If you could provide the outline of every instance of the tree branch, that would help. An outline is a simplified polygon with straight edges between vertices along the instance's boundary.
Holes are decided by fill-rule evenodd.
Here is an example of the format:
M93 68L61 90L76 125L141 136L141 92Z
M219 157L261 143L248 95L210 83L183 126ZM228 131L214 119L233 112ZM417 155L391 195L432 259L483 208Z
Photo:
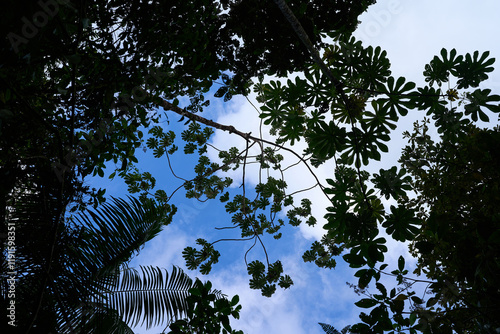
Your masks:
M193 113L191 113L161 98L161 105L164 110L169 110L174 112L182 116L186 117L190 119L214 128L231 133L234 133L247 140L252 139L249 133L245 133L238 130L232 126L223 125L207 119Z
M282 13L288 21L299 38L311 54L314 62L319 66L322 71L330 80L334 85L337 91L341 97L344 103L347 104L347 97L343 89L344 85L340 80L336 78L326 65L322 60L319 53L314 46L306 32L294 14L284 0L274 0L275 4L278 6Z
M188 118L192 120L223 131L236 134L241 137L248 141L251 140L260 144L263 143L276 147L280 148L295 155L308 169L311 174L315 179L326 198L330 200L329 196L325 193L324 189L325 189L312 169L306 161L297 153L291 149L283 146L274 142L252 136L250 133L245 133L236 129L234 126L229 126L218 123L187 111L163 99L162 98L160 106L162 106L164 110L168 111L169 110L174 112L180 115Z

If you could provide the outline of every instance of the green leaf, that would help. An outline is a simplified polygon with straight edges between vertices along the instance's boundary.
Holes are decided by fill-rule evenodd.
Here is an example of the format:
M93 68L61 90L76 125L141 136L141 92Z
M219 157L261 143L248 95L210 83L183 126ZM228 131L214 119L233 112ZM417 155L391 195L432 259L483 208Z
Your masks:
M286 276L281 276L278 285L282 288L286 289L289 288L292 284L293 286L293 282L290 276L288 275L284 275Z
M407 114L409 107L413 107L413 103L411 98L410 91L414 89L417 85L413 82L406 82L405 84L406 78L400 77L396 80L392 76L388 78L384 92L387 96L387 98L379 98L380 103L384 103L383 108L388 108L390 116L394 120L398 118L398 114L404 116Z
M384 285L378 282L376 284L377 289L381 292L384 297L387 297L387 290Z
M107 298L107 304L112 308L117 310L125 322L137 325L141 322L145 322L147 328L161 324L164 319L162 314L168 315L166 317L172 318L177 314L182 314L186 312L188 307L187 303L188 291L193 286L193 281L177 267L173 267L173 270L170 275L163 269L151 266L140 267L141 275L133 268L126 269L121 275L121 279L117 279L115 284L108 287Z
M361 308L369 308L373 307L379 303L376 300L367 298L365 299L363 299L357 302L355 302L355 305Z
M221 86L214 94L214 96L218 98L222 97L228 92L229 88L228 86Z
M232 306L236 306L239 302L239 297L240 296L236 295L231 299L230 305Z
M366 264L366 262L363 257L364 256L353 254L345 254L344 256L343 254L343 259L348 263L351 268L357 268L361 267Z
M380 174L374 174L374 178L372 180L376 188L380 189L382 194L388 199L392 196L393 198L397 199L401 196L406 196L406 190L411 190L412 188L410 184L411 180L411 176L405 176L406 172L404 168L397 172L397 167L393 166L391 169L387 170L380 169Z
M386 232L390 235L396 240L401 241L412 240L419 231L419 229L417 226L421 225L421 221L415 217L414 211L401 206L397 208L391 205L391 214L387 216L386 221L381 225L386 228Z
M189 288L189 293L192 295L196 296L200 296L202 295L200 289L196 288L191 288L190 290Z
M412 326L414 325L417 319L417 314L416 312L412 312L409 318L409 325Z
M457 87L460 89L465 89L471 87L477 87L480 83L488 78L487 73L491 72L495 69L492 66L496 59L492 58L488 58L490 53L489 51L483 52L479 58L479 51L475 51L473 55L469 54L469 53L465 55L464 61L455 66L455 75L459 78L457 81Z
M439 300L439 298L435 297L431 298L430 297L426 303L426 307L429 308L435 305Z
M402 255L398 259L398 269L401 271L403 271L405 266L405 260Z
M332 157L338 152L344 151L346 140L346 129L338 127L332 120L328 124L325 122L320 122L319 125L307 132L306 135L307 140L310 149L317 159L322 160L330 159Z
M423 300L418 297L414 296L412 296L411 299L415 304L422 304L424 303Z
M358 286L362 289L366 288L372 279L373 277L373 271L371 270L366 270L363 274L359 276Z
M424 75L425 77L425 81L428 82L431 86L436 82L440 87L443 83L448 82L449 78L450 70L453 68L439 59L436 55L429 64L425 65Z
M487 122L489 121L489 117L485 114L481 107L484 107L488 109L493 112L500 113L500 106L498 102L500 101L500 95L490 95L492 89L478 89L471 93L467 94L470 103L469 103L464 106L465 111L465 115L471 115L472 121L477 121L479 116L482 121Z
M250 275L258 275L263 274L265 270L265 266L261 261L255 260L248 264L247 270Z

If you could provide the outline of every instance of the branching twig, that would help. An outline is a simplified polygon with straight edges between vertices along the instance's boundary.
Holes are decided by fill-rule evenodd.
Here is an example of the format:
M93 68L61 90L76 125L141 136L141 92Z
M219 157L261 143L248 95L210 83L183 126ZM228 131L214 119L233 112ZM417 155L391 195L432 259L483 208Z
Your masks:
M246 140L251 140L256 142L261 145L265 143L266 144L282 149L296 156L307 168L316 181L326 198L330 199L325 192L325 187L321 183L316 175L312 169L303 157L293 150L277 143L260 138L254 137L249 133L245 133L236 129L234 126L229 126L218 123L187 111L163 99L161 105L165 110L169 110L174 112L180 115L214 128L231 133L233 133L241 137Z
M166 152L166 155L170 171L171 171L172 175L178 179L182 180L186 182L188 182L188 180L184 178L177 176L173 169L172 165L171 164L170 157L168 152Z
M213 245L219 242L224 241L246 241L251 240L255 238L254 236L247 238L242 238L236 239L238 238L219 239L211 243L210 245Z

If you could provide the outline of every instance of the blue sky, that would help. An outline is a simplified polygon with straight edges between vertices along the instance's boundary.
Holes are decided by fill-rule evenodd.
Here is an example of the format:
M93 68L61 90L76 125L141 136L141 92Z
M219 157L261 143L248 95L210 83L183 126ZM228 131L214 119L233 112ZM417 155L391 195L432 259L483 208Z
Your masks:
M241 242L218 243L217 247L222 253L220 261L209 276L203 276L195 271L186 271L193 277L211 280L215 287L230 296L238 294L243 307L240 320L233 323L234 327L249 334L264 333L285 333L290 334L323 333L317 322L328 323L338 328L357 322L360 310L352 304L360 298L346 285L347 281L354 283L353 270L347 268L340 258L336 269L318 269L315 265L303 263L301 256L314 240L322 236L322 230L320 226L313 228L287 228L282 239L278 241L270 240L266 246L272 262L280 258L286 272L291 275L295 283L290 290L280 290L271 298L262 297L259 291L250 290L243 255L252 244ZM361 17L362 23L355 34L365 44L378 45L387 50L394 76L403 76L418 83L423 83L423 67L443 48L456 48L459 53L490 50L494 58L500 58L500 0L429 1L380 0ZM185 268L181 253L184 246L194 246L196 239L201 237L211 241L230 236L223 232L218 232L213 228L231 225L230 217L226 214L222 205L216 201L202 203L184 198L181 192L172 199L179 209L171 224L158 237L150 241L131 265L156 265L169 269L174 265ZM204 116L223 124L231 124L243 131L258 133L259 121L256 110L243 98L236 97L227 104L217 100L204 112ZM162 189L174 190L181 182L165 176L170 174L166 160L152 158L150 151L139 156L141 169L152 171ZM384 155L381 162L369 166L372 171L391 166L397 159L404 143L399 134L404 130L408 130L415 119L421 119L423 114L413 113L408 116L401 129L396 132L388 154ZM299 189L313 184L304 167L298 166L291 169L286 176L290 189ZM91 185L106 187L107 195L124 196L126 188L117 177L112 183L102 179L92 179ZM187 178L192 174L193 162L182 158L182 151L174 155L174 171ZM212 140L215 146L225 148L232 146L244 147L244 143L225 133L216 133ZM314 202L314 212L320 224L327 201L317 192L312 190L305 195ZM391 242L386 261L394 264L400 254L408 254L405 245ZM486 86L500 93L500 69L490 75ZM316 171L322 181L333 176L333 165L327 165ZM248 189L257 182L257 170L249 168L245 174ZM176 123L177 115L171 115L170 124L164 123L165 128L179 127L182 123ZM249 255L249 261L262 257L261 249L255 249ZM138 333L160 333L159 329L147 330L137 328ZM236 171L233 176L236 186L241 178L241 171Z

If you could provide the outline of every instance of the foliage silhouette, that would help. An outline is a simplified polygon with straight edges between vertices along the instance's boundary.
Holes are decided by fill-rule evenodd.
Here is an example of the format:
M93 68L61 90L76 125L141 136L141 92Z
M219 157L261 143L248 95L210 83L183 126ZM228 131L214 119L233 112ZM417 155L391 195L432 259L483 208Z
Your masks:
M0 197L2 204L3 268L8 268L8 228L15 225L16 265L20 274L16 303L34 306L18 317L33 333L89 325L88 331L95 329L85 306L96 295L104 299L109 284L130 280L134 287L170 284L159 268L144 267L141 284L133 271L118 277L119 270L141 246L159 232L175 212L171 197L183 187L187 197L203 201L217 199L224 203L238 238L262 245L265 258L246 261L251 287L270 297L280 287L286 289L294 283L279 259L272 259L265 250L264 235L283 238L283 226L316 225L320 217L312 217L312 201L297 194L317 187L329 201L324 227L325 235L304 253L303 260L333 269L339 256L356 270L357 291L365 296L354 304L366 310L349 330L360 334L393 331L416 333L487 332L498 330L498 236L499 128L491 126L500 111L500 96L479 87L493 70L494 59L487 52L459 55L456 50L443 50L424 67L425 84L421 86L392 74L388 54L379 47L365 46L351 36L359 15L375 1L274 1L195 1L185 2L96 1L90 5L82 1L52 5L50 19L43 23L29 20L42 10L38 3L5 1L0 28L5 37L0 44L1 112ZM240 131L236 124L222 125L203 116L211 87L218 87L214 97L229 101L233 95L256 93L262 123L269 126L274 139ZM136 149L152 150L155 158L167 157L168 169L179 180L169 161L178 152L177 137L183 141L184 153L198 157L192 176L175 189L161 189L152 173L138 170ZM426 113L424 123L417 123L398 165L372 173L366 166L385 157L396 130L410 111ZM204 304L206 312L193 313L173 326L199 328L199 320L231 332L227 319L235 305L227 301ZM89 189L84 182L89 176L104 177L106 168L114 178L123 178L131 194L139 194L139 198L105 204L105 189ZM208 274L221 255L212 241L197 239L197 247L187 247L183 253L188 267ZM387 269L388 238L409 242L418 261L417 276L410 276L404 257L400 256L396 268ZM107 296L129 321L158 324L163 313L142 313L129 305L130 300L145 302L145 296L137 292L133 297ZM225 131L245 141L244 148L219 149L219 160L211 161L207 152L214 148L210 141L215 131ZM307 189L289 192L284 173L300 163L312 176L315 183ZM106 307L90 310L91 318L127 330L119 314ZM247 165L259 165L259 180L252 198L247 190ZM152 303L148 311L160 310L174 316L181 297L174 296L171 304ZM335 164L334 179L321 180L314 169L328 162ZM224 172L241 170L241 194L227 191L233 182ZM198 283L187 303L190 312L203 292L211 296L206 285ZM180 134L164 129L173 118L187 122ZM2 285L2 307L7 306L9 287L5 279ZM382 285L382 275L396 278L394 288ZM170 278L180 286L187 285L187 278L179 274ZM423 284L431 296L417 294L415 284ZM84 215L67 216L93 205L96 209ZM293 80L280 80L290 72L301 73ZM300 153L293 144L303 141L307 149ZM436 138L429 137L429 127L437 132ZM331 37L331 44L321 43L323 37ZM254 24L262 29L247 29ZM396 205L385 206L387 199Z

